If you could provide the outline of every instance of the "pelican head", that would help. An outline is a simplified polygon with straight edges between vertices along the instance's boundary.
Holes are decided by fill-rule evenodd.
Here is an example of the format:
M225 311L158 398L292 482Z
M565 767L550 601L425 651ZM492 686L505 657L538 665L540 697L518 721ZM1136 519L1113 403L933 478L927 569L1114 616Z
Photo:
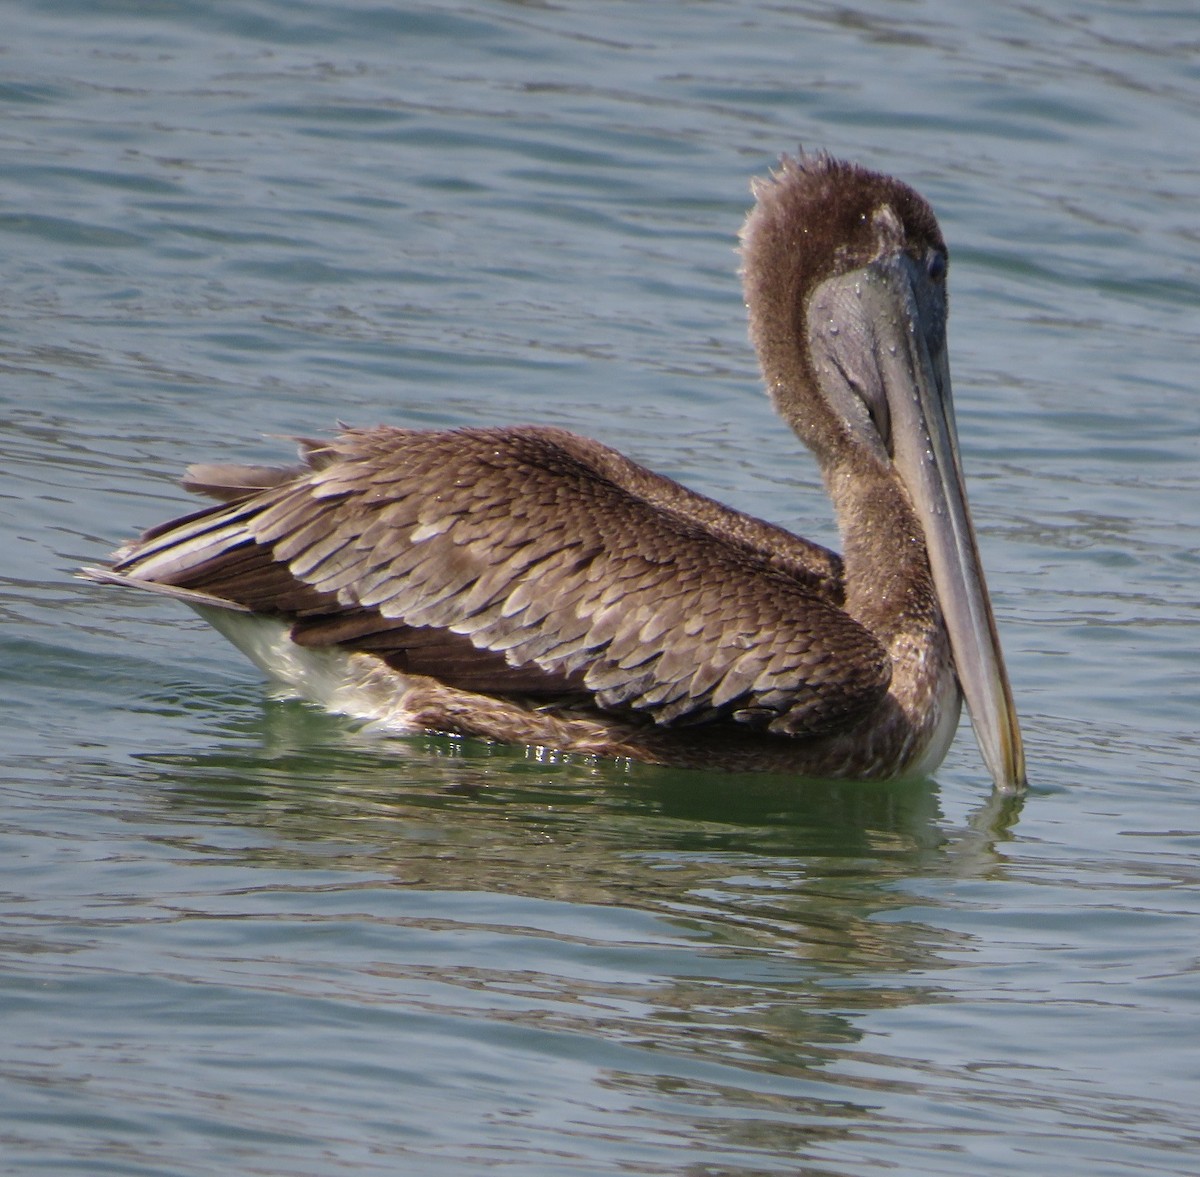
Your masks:
M915 191L895 179L822 156L784 159L779 170L755 185L756 204L743 230L743 280L752 336L769 391L778 411L816 456L837 511L846 546L847 597L877 591L875 584L853 584L855 550L874 544L869 524L856 518L864 487L901 487L920 526L914 544L923 546L958 679L985 762L1000 792L1016 792L1025 786L1025 764L1020 731L966 498L953 410L947 348L947 248L931 208Z

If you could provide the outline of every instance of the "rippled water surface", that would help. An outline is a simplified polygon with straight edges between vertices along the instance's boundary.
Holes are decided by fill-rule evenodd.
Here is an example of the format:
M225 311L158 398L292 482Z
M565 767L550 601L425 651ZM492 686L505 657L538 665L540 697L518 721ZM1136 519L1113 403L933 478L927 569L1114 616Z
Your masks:
M7 4L0 58L0 362L3 366L0 901L0 1167L11 1173L512 1174L1193 1174L1200 1168L1198 703L1200 499L1197 370L1200 22L1191 5L871 3L439 3L417 6L285 0L127 4ZM835 543L812 463L768 410L746 341L733 249L751 178L802 141L902 175L935 203L954 254L952 349L965 462L1027 740L1034 788L1023 804L995 804L967 729L935 781L897 786L807 783L536 760L518 751L428 737L382 743L298 704L271 701L236 652L180 609L71 579L126 535L185 507L174 477L193 459L270 460L338 420L443 425L541 419L595 435L707 493Z

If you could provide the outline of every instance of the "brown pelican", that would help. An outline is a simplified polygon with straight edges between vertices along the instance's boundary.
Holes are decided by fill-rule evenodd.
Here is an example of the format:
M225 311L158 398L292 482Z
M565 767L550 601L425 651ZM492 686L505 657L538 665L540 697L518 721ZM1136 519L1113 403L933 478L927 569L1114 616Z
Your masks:
M903 182L825 157L801 156L754 184L756 202L742 230L743 278L751 334L774 407L816 456L835 508L845 551L841 556L658 476L597 442L555 428L347 429L332 441L301 441L302 466L191 466L183 484L220 502L150 530L88 576L175 596L191 605L268 673L325 707L402 730L432 730L662 764L863 778L927 775L940 764L955 732L964 695L983 756L999 791L1018 792L1026 780L1020 733L963 488L947 357L946 245L929 205Z

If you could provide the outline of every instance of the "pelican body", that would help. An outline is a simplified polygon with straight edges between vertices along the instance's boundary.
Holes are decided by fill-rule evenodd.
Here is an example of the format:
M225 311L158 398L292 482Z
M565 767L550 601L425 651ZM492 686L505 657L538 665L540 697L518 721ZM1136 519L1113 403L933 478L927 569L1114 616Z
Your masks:
M91 578L164 593L189 603L270 675L323 706L399 730L429 730L669 765L873 779L929 774L939 766L955 733L964 695L983 757L999 791L1018 792L1026 780L1020 733L966 501L952 406L946 339L946 246L929 204L897 180L822 156L801 156L754 184L755 204L742 231L743 280L752 338L774 407L818 460L844 542L842 556L663 478L596 442L556 428L348 429L332 440L301 442L302 465L291 467L195 466L183 483L218 503L153 529L115 554L112 567L85 570Z

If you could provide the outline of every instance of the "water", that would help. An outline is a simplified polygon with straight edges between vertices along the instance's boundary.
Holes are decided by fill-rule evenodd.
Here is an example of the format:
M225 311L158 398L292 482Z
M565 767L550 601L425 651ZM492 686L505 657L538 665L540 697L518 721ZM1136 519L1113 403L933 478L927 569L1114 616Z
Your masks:
M844 5L459 3L403 8L314 0L6 6L0 68L0 360L3 370L0 890L0 1169L10 1173L526 1174L1194 1174L1200 1166L1196 1126L1200 824L1195 809L1200 498L1197 474L1197 19L1189 5L870 3ZM428 737L382 744L299 705L271 702L235 652L180 610L70 579L123 537L184 507L173 478L193 459L275 460L287 444L267 435L325 433L339 419L444 425L541 419L595 435L710 494L834 542L812 465L768 412L746 343L733 248L751 177L801 141L901 174L933 200L953 250L952 353L970 488L1029 748L1033 791L1023 805L997 806L965 729L936 781L894 787L783 782L531 760L518 751Z

